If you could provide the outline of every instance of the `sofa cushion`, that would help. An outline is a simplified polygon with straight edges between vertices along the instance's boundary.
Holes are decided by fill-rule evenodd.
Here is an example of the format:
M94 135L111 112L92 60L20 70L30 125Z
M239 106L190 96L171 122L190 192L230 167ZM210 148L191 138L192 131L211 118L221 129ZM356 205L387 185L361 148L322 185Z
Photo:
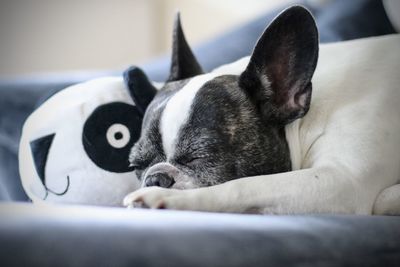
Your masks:
M159 210L131 210L114 208L62 207L40 207L29 204L0 205L0 212L3 216L0 222L0 266L120 266L188 266L192 267L201 266L330 266L381 266L390 267L399 266L400 258L400 217L354 216L273 216L221 214Z

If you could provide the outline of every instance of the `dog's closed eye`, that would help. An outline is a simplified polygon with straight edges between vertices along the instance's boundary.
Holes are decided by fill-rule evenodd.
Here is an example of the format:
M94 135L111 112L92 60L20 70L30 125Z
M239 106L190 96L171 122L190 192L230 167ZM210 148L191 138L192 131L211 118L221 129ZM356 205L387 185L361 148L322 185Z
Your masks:
M186 153L178 157L174 160L177 164L190 167L190 166L194 166L198 164L200 163L198 162L205 161L203 160L207 159L207 155L204 153Z
M180 157L180 158L176 160L176 162L182 165L189 165L194 164L203 159L205 157L197 156L183 156L185 157Z

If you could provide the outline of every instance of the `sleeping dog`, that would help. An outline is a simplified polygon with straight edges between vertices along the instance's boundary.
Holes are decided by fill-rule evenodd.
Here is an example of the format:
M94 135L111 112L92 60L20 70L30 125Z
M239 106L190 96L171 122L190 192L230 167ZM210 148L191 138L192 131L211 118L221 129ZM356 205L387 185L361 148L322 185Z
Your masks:
M318 32L312 15L301 6L294 6L282 12L266 29L258 41L251 56L207 74L203 73L185 40L178 17L175 25L171 75L163 87L158 93L140 69L132 68L124 74L128 85L137 91L132 95L145 114L140 138L131 151L130 162L142 183L143 188L128 195L124 201L125 205L139 204L147 207L204 211L277 214L300 213L348 213L365 214L400 213L400 65L400 36L396 35L323 45L319 48Z

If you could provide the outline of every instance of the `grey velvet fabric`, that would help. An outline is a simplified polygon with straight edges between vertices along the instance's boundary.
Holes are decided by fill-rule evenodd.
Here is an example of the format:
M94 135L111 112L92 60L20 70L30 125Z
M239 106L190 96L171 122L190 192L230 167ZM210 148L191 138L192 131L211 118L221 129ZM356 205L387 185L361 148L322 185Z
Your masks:
M400 262L400 217L342 216L275 216L219 214L188 212L147 210L133 210L102 208L61 208L45 209L27 205L17 205L9 206L0 204L0 211L8 208L7 216L0 221L0 266L60 266L142 266L183 266L193 267L200 266L280 266L290 267L295 266L363 266L398 267Z

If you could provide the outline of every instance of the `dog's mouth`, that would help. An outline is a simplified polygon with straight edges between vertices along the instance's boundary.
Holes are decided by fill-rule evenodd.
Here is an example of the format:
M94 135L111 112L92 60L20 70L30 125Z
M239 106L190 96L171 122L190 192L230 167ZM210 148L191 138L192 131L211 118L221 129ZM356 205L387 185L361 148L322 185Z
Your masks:
M55 133L38 138L30 142L30 146L34 165L37 173L46 191L45 195L43 199L45 201L50 193L58 196L62 196L68 192L70 185L70 178L67 174L67 181L65 189L60 192L57 192L49 188L46 184L45 173L45 169L48 157L49 151L55 136Z

